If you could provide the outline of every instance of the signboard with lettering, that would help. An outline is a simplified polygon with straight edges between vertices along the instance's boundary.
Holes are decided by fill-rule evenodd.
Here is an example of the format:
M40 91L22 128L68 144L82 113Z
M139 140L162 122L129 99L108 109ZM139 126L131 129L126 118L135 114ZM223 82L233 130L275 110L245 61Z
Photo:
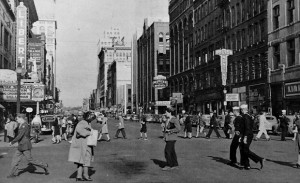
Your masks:
M154 88L158 89L162 89L168 86L168 81L167 81L165 76L159 75L153 78L153 84Z
M232 93L228 94L226 94L226 101L239 101L239 94L237 93L238 94Z
M17 100L17 85L0 85L0 101L12 102L16 102ZM23 84L25 85L21 85L21 93L20 97L21 101L31 101L31 96L32 88L31 86L33 85L27 85Z
M22 68L25 69L26 69L27 63L26 59L27 53L27 24L28 18L27 9L24 5L23 2L20 2L20 4L17 8L16 25L16 68L18 65L18 63L21 63Z
M17 73L15 71L7 69L0 69L0 85L11 84L16 84L17 82Z
M170 103L172 102L168 101L155 101L155 106L170 106Z
M45 85L33 85L32 88L32 100L35 101L40 101L44 100L45 94Z
M220 60L221 67L222 79L222 85L226 86L227 74L227 68L228 60L228 56L233 54L233 51L228 49L220 49L215 51L215 54L220 56L221 57Z
M294 82L292 83L286 83L285 86L285 96L288 97L295 96L299 96L300 94L300 82Z

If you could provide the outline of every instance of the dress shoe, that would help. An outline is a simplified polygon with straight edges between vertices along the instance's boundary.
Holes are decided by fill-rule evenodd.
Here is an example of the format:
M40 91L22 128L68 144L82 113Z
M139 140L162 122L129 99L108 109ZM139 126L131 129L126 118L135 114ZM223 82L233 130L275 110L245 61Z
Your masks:
M82 178L76 178L76 181L86 181Z
M250 170L252 168L249 166L244 167L245 170Z
M89 176L88 178L84 177L83 176L83 181L92 181L92 180Z
M264 165L265 159L263 158L264 159L260 160L260 165L261 165L260 169L262 169Z
M179 169L179 166L173 166L175 167L171 167L170 169Z
M47 162L43 168L45 172L45 175L48 175L49 173L48 169L48 165Z
M8 175L7 178L14 178L18 176L12 174L10 175Z

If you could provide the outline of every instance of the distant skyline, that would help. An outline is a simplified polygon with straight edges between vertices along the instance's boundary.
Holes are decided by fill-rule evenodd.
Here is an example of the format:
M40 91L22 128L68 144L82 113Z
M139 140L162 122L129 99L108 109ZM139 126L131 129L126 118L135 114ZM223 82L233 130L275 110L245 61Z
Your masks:
M168 17L168 0L81 0L35 0L36 7L39 19L50 14L54 14L57 21L57 82L57 86L61 91L60 96L63 101L64 106L81 106L84 98L88 98L93 89L96 89L97 77L97 44L99 39L103 34L104 30L114 27L119 27L125 37L126 41L130 41L133 34L137 29L142 30L144 19L148 17Z

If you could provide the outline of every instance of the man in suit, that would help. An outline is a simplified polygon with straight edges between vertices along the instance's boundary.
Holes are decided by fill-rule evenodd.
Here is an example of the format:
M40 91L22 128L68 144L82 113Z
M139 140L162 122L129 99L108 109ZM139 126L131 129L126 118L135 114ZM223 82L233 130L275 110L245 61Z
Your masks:
M230 138L230 134L227 132L230 130L230 126L229 126L231 121L230 114L229 116L229 111L225 111L225 119L224 126L223 130L226 137L228 140Z
M243 120L242 116L240 114L240 108L238 107L233 107L233 112L235 116L234 122L234 136L231 143L230 148L230 163L229 161L228 165L233 166L237 166L237 164L236 151L239 146L240 132L240 127ZM240 153L242 156L242 152L240 147Z
M25 157L29 163L29 164L34 165L40 167L44 169L46 176L48 173L48 164L39 162L33 159L31 154L32 144L31 146L30 135L30 128L28 124L25 120L25 114L18 114L17 117L17 121L19 124L19 132L16 138L11 142L10 141L10 145L12 145L17 142L18 142L18 148L17 150L13 156L11 167L12 167L10 173L7 178L13 178L17 176L17 175L18 166L24 155Z
M221 138L221 136L218 131L217 126L218 125L216 119L216 115L212 110L210 113L211 118L210 121L210 128L208 133L206 137L208 139L209 139L212 132L214 130L218 138Z
M288 130L289 120L286 116L286 110L282 110L282 116L280 118L280 127L282 131L281 136L281 141L286 141L285 137L286 137Z
M251 151L250 150L250 146L254 135L253 132L253 128L254 122L253 118L249 115L248 110L248 105L244 104L242 105L241 106L242 117L243 119L240 127L241 145L240 147L242 150L241 158L242 157L241 161L241 165L245 167L243 168L247 170L251 169L249 162L249 158L255 162L256 163L260 162L261 166L261 170L263 167L265 159L261 157L260 157Z

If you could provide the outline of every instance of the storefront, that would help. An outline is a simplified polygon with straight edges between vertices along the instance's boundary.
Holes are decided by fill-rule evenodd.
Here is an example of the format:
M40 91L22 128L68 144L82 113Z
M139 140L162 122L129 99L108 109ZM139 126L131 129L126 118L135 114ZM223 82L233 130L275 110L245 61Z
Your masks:
M300 81L296 82L285 83L284 90L285 102L286 106L287 114L293 114L300 111Z

